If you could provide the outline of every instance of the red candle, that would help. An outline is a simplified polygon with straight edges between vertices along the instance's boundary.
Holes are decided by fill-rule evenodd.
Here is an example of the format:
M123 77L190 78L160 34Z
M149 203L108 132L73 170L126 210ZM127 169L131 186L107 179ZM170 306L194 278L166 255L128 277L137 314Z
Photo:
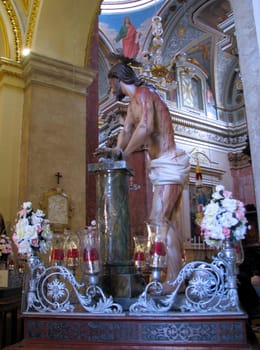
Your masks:
M158 242L154 242L151 247L150 252L151 255L156 254L160 256L165 256L166 254L166 247L164 243L159 241Z
M144 252L139 251L135 253L134 260L137 261L144 261L145 259L145 257Z
M69 248L67 251L67 258L78 258L78 249L76 248Z
M64 253L63 249L59 248L55 248L52 252L52 260L63 260L64 258Z
M95 261L99 260L99 256L98 252L96 248L92 247L91 249L86 249L86 248L84 249L83 258L84 261Z

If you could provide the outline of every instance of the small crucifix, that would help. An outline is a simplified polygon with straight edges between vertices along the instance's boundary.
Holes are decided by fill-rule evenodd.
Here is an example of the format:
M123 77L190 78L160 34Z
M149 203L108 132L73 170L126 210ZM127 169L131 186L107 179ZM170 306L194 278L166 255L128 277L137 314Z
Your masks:
M60 172L58 172L54 175L57 177L57 184L61 183L60 182L60 178L62 178L62 176Z

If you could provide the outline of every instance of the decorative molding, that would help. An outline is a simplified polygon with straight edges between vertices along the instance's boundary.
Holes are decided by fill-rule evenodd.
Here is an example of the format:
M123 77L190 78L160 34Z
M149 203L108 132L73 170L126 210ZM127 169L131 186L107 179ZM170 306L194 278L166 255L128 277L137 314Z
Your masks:
M12 80L12 85L17 85L17 82L20 86L21 81L23 85L23 75L22 68L20 64L11 60L1 58L0 61L0 84L4 83L3 82L3 80L6 84L8 82L10 84ZM13 79L15 78L16 79L15 84L13 80Z
M3 0L2 2L5 8L10 21L10 26L11 24L13 34L15 41L15 48L16 56L15 58L17 62L20 62L21 60L21 55L22 39L21 30L18 19L12 4L10 0Z
M238 169L243 168L247 166L251 166L251 162L250 164L251 159L250 156L247 155L241 152L237 153L228 153L228 159L230 163L230 167L236 169Z
M27 48L31 48L32 44L32 40L37 17L40 3L40 0L34 0L33 3L31 12L27 29L26 38L25 43Z
M22 5L24 12L25 16L28 16L29 10L29 8L31 0L22 0L21 3L22 1Z
M37 82L45 85L54 86L72 91L82 94L86 95L87 89L92 82L95 76L96 76L96 72L88 68L75 66L71 64L57 60L44 56L39 55L32 52L28 57L26 57L23 63L24 71L25 82L26 86L33 82Z
M0 10L0 30L2 34L2 42L1 44L3 49L2 53L2 57L10 58L10 53L11 51L9 42L8 37L7 29L5 24L4 23L4 19L3 15Z

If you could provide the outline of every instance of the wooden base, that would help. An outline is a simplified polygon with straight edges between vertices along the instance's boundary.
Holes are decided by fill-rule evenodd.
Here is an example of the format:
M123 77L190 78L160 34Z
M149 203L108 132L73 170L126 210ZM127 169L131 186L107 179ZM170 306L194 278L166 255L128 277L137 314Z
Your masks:
M154 350L177 349L181 350L232 349L240 350L249 348L247 344L246 327L247 316L243 313L194 314L190 313L172 313L165 315L146 315L134 316L125 314L117 315L106 315L72 314L47 314L29 313L24 315L24 330L25 336L24 341L8 348L13 350L18 349L29 350L53 349L58 350L71 349L84 350L134 350L145 349Z

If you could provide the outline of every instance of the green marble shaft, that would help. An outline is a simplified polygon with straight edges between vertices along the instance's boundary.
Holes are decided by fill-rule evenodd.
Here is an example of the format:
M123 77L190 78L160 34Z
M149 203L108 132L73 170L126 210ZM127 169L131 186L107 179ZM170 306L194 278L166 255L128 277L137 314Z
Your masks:
M133 265L133 244L131 239L130 226L128 192L129 185L128 178L133 175L132 170L124 160L116 161L111 161L89 164L88 170L95 173L96 181L96 212L97 230L100 236L100 247L104 270L108 269L111 274L119 274L130 273L131 266Z

